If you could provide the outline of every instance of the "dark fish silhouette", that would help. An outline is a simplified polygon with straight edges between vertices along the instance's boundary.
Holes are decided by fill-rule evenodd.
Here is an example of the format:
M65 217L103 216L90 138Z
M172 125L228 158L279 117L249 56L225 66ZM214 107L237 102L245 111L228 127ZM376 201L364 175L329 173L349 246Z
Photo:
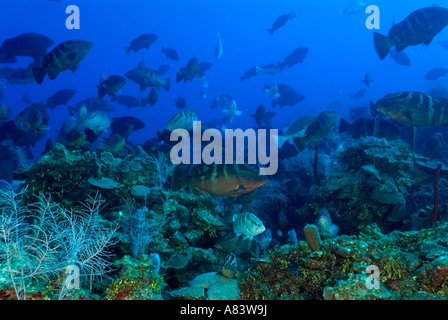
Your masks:
M350 98L353 99L360 99L364 97L367 91L365 88L363 88L359 90L353 94L350 95Z
M280 28L285 25L287 21L294 19L297 17L295 12L293 11L289 12L291 13L280 15L275 21L272 26L272 28L268 29L268 31L271 35Z
M388 37L375 32L374 33L374 40L375 48L380 59L382 60L387 56L391 49L391 48L395 46L396 51L401 52L409 46L422 44L429 45L432 41L434 37L448 25L448 9L439 7L429 7L414 11L399 23L394 25L389 31Z
M43 35L35 33L25 33L16 37L5 40L2 44L2 50L7 58L11 59L17 56L25 56L32 57L35 62L39 63L42 58L47 52L48 48L53 45L54 41Z
M273 112L266 112L264 105L259 105L256 110L255 114L251 114L250 116L254 118L256 122L258 127L260 128L264 125L268 127L270 127L270 120L277 114Z
M54 109L56 107L60 105L66 105L71 98L76 94L76 90L70 89L62 89L57 92L51 96L47 98L46 104L50 109Z
M103 74L100 79L100 81L97 87L98 89L98 94L99 98L103 98L106 94L110 96L115 97L115 94L125 85L127 81L124 77L118 75L114 75L107 77Z
M444 76L448 73L448 69L442 68L436 68L431 70L425 75L424 79L427 80L435 80Z
M158 89L155 87L153 87L149 93L147 98L142 97L141 100L141 106L144 107L149 104L151 107L157 103L159 96Z
M391 50L390 53L390 57L398 64L404 66L411 66L411 62L409 57L403 52L399 52L395 50Z
M137 52L142 49L145 48L148 50L151 45L158 39L158 36L153 34L143 34L138 37L130 42L130 45L125 47L125 50L128 55L131 51L136 52Z
M295 49L292 53L285 57L284 62L288 67L289 68L290 68L294 65L300 63L302 63L309 51L309 49L305 47L300 47L296 49Z
M168 92L170 88L170 78L162 79L161 74L155 70L146 67L143 60L138 66L138 67L126 72L125 76L130 80L136 83L140 86L140 90L142 91L148 87L154 87L158 88L163 87Z
M70 40L60 44L41 59L42 67L37 67L32 69L34 77L37 83L41 84L46 73L51 80L56 78L60 72L71 69L74 73L77 69L82 59L89 53L93 46L92 42L81 40Z
M243 76L240 77L240 80L243 81L250 78L258 75L259 73L258 69L257 71L258 66L254 66L245 72Z
M180 60L179 59L178 53L174 49L170 48L166 48L162 46L162 53L164 53L168 59L169 58L171 60L176 61Z
M120 95L116 97L115 101L119 104L127 106L128 108L139 107L140 107L140 100L137 98L133 96L127 95Z
M186 106L186 99L183 97L179 97L175 99L175 104L176 108L181 109L182 109L186 108L187 104Z
M299 94L290 86L286 84L279 84L277 85L278 91L276 92L280 95L277 99L273 99L272 102L272 106L274 107L278 106L282 107L287 106L292 106L300 102L306 98L303 95Z
M199 71L199 62L197 58L193 57L189 61L186 67L184 68L179 68L176 78L176 83L177 83L183 80L184 82L188 81L192 82L192 81L194 77L203 78L204 74L203 73Z
M371 82L375 81L372 79L370 74L368 73L366 73L364 78L361 82L365 83L367 87L369 87Z

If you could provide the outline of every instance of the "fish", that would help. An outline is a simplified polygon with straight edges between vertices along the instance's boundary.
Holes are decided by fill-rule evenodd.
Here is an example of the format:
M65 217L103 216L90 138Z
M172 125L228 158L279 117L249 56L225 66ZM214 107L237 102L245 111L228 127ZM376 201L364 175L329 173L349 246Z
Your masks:
M375 81L372 79L370 74L368 73L366 73L364 78L361 82L365 83L366 86L369 87L371 82Z
M441 97L448 98L448 88L439 84L438 85L432 88L428 93L430 96L437 97Z
M158 39L158 36L153 34L143 34L134 39L131 41L129 46L125 46L125 51L128 55L132 50L135 53L145 48L148 50L151 45Z
M36 65L35 63L31 63L26 69L22 68L18 68L13 71L7 78L8 83L11 84L22 84L24 85L35 81L32 70Z
M428 8L419 9L408 15L404 20L394 26L389 30L388 37L374 31L374 42L375 48L380 60L383 60L389 53L392 47L395 47L395 51L401 52L409 46L424 44L428 46L432 41L434 37L448 25L448 9L440 7L426 7Z
M82 105L78 113L79 123L83 125L87 128L93 131L94 135L98 135L109 128L111 122L107 116L104 112L98 110L88 113L86 105Z
M73 117L69 117L63 122L60 130L59 131L58 140L62 140L62 144L68 147L77 147L83 144L86 140L86 133L78 128L79 123L77 119Z
M319 212L316 222L316 225L319 230L319 231L328 233L332 235L336 235L338 233L339 229L338 225L333 224L331 218L330 214L326 208L322 208Z
M130 80L136 83L140 86L140 90L142 91L149 87L154 87L158 89L161 87L165 89L165 91L169 91L170 87L170 78L162 79L161 75L156 71L146 67L143 60L138 66L138 67L126 72L125 76Z
M209 194L217 196L227 196L234 199L240 195L248 193L265 185L268 181L267 177L259 175L259 170L251 166L244 164L213 164L209 165L201 164L185 166L183 165L177 165L174 170L172 186L172 190L179 190L184 187L191 186L196 194Z
M1 46L3 52L7 58L14 58L18 56L27 56L33 58L34 62L39 63L41 62L42 57L46 55L48 48L54 44L53 40L43 35L36 33L24 33L15 37L4 40Z
M251 114L250 116L254 118L259 128L260 128L264 125L265 125L270 128L270 120L277 114L273 112L266 112L264 105L259 105L256 110L255 114Z
M185 68L179 68L179 69L176 76L176 83L177 83L183 80L184 82L188 81L192 82L193 78L197 77L201 79L205 76L204 75L203 73L199 71L199 62L197 58L196 57L192 57Z
M259 73L259 71L257 71L257 66L254 66L245 72L243 76L240 76L240 80L243 81L250 78L258 75Z
M178 53L174 49L170 48L166 48L162 46L162 53L165 54L167 58L173 61L178 61L179 59Z
M46 106L51 109L53 109L58 106L61 105L67 105L67 104L73 97L76 93L76 90L70 89L63 89L58 91L51 96L47 98L46 102Z
M146 124L138 118L130 116L124 116L122 117L115 117L111 119L110 125L111 133L113 134L117 134L121 136L125 139L128 139L129 135L133 132L142 129L146 127Z
M186 106L186 99L182 97L179 97L175 99L175 104L176 108L181 109L182 109L186 108L187 104Z
M339 9L340 14L343 16L349 14L355 14L361 12L367 6L367 2L363 0L357 0L353 2L350 5L345 8L341 9Z
M76 106L75 110L72 110L72 115L78 112L82 106L86 107L88 113L96 111L100 111L105 112L115 111L115 106L109 102L105 99L101 99L97 97L89 97L77 103Z
M273 99L272 102L272 106L274 107L278 106L282 107L287 106L293 106L306 98L303 95L299 94L290 86L286 84L277 84L279 97L277 99Z
M391 50L389 56L398 64L404 66L411 66L411 61L407 54L403 52L399 52L395 50Z
M213 100L211 105L210 106L211 109L213 109L217 107L224 107L230 105L233 100L232 96L230 94L226 93L222 93L219 95Z
M261 72L262 73L273 75L279 73L284 70L285 64L282 62L277 62L277 63L265 65L263 66L256 66L256 72L259 73Z
M149 93L147 98L142 97L140 102L142 107L144 107L149 104L151 107L157 103L159 96L158 89L155 87L153 87Z
M4 49L0 46L0 63L13 63L17 62L17 58L15 57L8 57Z
M156 71L161 75L163 75L169 70L170 66L168 64L164 64L160 66Z
M276 98L280 96L280 95L278 92L278 86L277 84L273 84L273 85L269 87L269 86L265 84L264 87L265 96L269 99Z
M352 122L356 120L361 118L365 119L372 118L370 107L350 107L349 116L350 121Z
M274 22L271 28L269 29L268 30L269 34L272 35L287 23L287 21L291 20L296 19L297 16L295 12L293 11L290 12L279 16Z
M44 104L40 103L32 104L27 107L21 112L16 116L14 121L18 129L28 134L31 131L35 131L33 132L44 130L45 132L49 129L48 125L50 118L50 116Z
M98 147L98 149L102 152L108 152L112 154L114 156L119 156L120 152L126 145L126 139L119 134L112 134L107 138L103 138L100 143Z
M221 111L228 116L230 121L230 123L232 123L235 116L241 116L243 111L237 110L236 100L232 100L230 104L229 109L225 109Z
M296 49L292 52L292 53L285 57L284 62L288 68L290 68L294 65L299 63L303 63L303 61L307 55L309 51L309 48L304 47L300 47Z
M213 67L213 64L208 62L200 62L199 65L199 69L198 67L199 72L204 73L209 70L209 69Z
M431 70L425 75L424 79L427 80L435 80L439 78L443 77L448 73L448 69L444 68L436 68Z
M219 31L218 33L218 37L217 44L215 50L215 58L218 59L222 56L222 49L223 51L222 45L222 41Z
M167 123L164 128L164 130L171 132L176 129L180 129L191 130L193 126L193 121L197 121L198 120L197 113L197 109L192 109L194 110L181 110L171 117Z
M372 110L401 123L417 127L440 126L448 126L448 99L441 97L433 97L421 92L413 91L407 91L387 95L375 103L371 102L370 106Z
M327 110L318 114L315 120L310 123L306 128L301 135L292 138L294 144L299 151L303 151L308 144L318 144L322 138L328 135L333 129L337 123L339 119L339 114L333 111Z
M358 118L351 123L341 117L338 133L350 133L353 138L365 137L370 136L375 136L379 138L386 138L388 141L402 139L404 142L407 137L409 131L408 129L404 130L398 125L399 123L387 118L382 119L377 124L377 120L370 117L368 118Z
M98 87L97 85L98 91L98 98L102 98L106 95L108 95L114 98L116 94L126 83L127 82L125 78L119 75L114 75L107 77L105 76L107 75L102 75L99 82Z
M236 255L233 253L229 253L225 258L222 264L221 269L221 274L228 278L236 278L238 274L238 261Z
M91 42L82 40L69 40L58 45L54 48L46 55L41 60L42 67L36 67L32 69L33 74L35 79L38 84L42 83L45 75L48 75L49 79L55 80L59 73L69 69L75 72L79 66L80 63L95 45Z
M140 107L141 106L140 101L139 99L133 96L127 95L119 95L113 100L115 101L119 104L123 105L129 108L138 107Z
M365 95L367 92L368 91L364 88L361 89L356 92L352 94L350 94L350 99L362 99Z
M240 214L235 214L232 219L233 219L233 229L237 237L241 235L245 238L249 239L253 239L253 237L262 233L266 230L266 229L263 223L257 216L249 212L245 212Z
M316 116L303 116L305 117L300 117L297 119L291 124L282 130L282 135L278 135L278 144L279 148L282 148L284 144L288 141L292 140L295 137L303 137L306 129L316 118ZM292 146L296 152L296 148ZM297 152L294 153L297 154Z

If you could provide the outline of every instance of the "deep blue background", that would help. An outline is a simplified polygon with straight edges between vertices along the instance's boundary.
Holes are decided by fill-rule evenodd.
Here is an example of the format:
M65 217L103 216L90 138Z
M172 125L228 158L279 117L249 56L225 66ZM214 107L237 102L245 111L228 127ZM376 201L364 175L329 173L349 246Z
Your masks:
M443 30L429 47L422 46L410 47L405 51L412 60L413 67L404 67L396 64L390 57L381 62L374 51L372 31L365 27L366 14L362 12L353 15L341 16L338 10L350 4L353 0L269 0L259 1L237 0L126 0L62 0L58 2L46 0L2 0L0 4L0 19L1 41L25 32L41 33L53 39L56 44L69 39L91 40L95 45L76 72L64 71L53 82L46 77L43 84L7 85L4 102L16 115L27 106L22 100L23 93L28 92L34 102L42 102L59 89L72 88L78 91L69 104L73 105L87 97L97 95L96 87L101 75L123 74L144 59L147 66L155 69L166 63L172 65L167 75L171 77L172 85L170 92L161 91L158 103L152 107L130 109L117 104L117 111L109 113L110 118L123 115L133 115L145 121L148 127L133 134L130 139L139 144L155 135L175 112L174 99L179 96L186 97L188 108L198 108L200 120L218 119L223 116L220 109L209 109L212 99L223 91L232 95L244 115L234 120L234 128L248 128L255 124L250 116L259 104L265 104L269 109L278 112L272 127L281 129L290 121L300 116L319 112L334 99L345 100L345 109L339 111L344 116L350 106L361 106L381 98L387 93L408 90L428 91L435 84L423 79L424 75L432 68L447 66L448 52L435 42L448 39L448 30ZM414 10L435 4L433 0L405 1L376 0L367 2L381 8L381 34L387 34L394 19L398 23ZM239 78L251 66L278 62L300 45L309 47L310 51L304 62L275 76L261 74L242 83ZM202 81L194 78L193 83L175 83L175 75L178 68L184 66L192 56L215 65L205 74L209 84L206 100L198 100ZM288 83L307 98L295 107L273 108L263 92L263 84ZM123 47L143 32L156 34L160 37L149 49L126 55ZM71 4L79 5L81 13L81 30L67 30L65 8ZM68 112L66 107L60 106L51 112L51 130L48 136L54 138ZM297 13L297 19L289 22L272 36L267 31L278 16L293 10ZM366 72L370 72L374 81L363 100L350 100L350 95L364 87L362 80ZM181 59L174 63L161 54L161 46L176 48ZM122 93L140 97L139 86L129 80ZM218 30L223 40L223 56L217 61L214 56ZM25 67L33 60L19 57L19 63L7 66ZM34 150L39 155L46 136Z

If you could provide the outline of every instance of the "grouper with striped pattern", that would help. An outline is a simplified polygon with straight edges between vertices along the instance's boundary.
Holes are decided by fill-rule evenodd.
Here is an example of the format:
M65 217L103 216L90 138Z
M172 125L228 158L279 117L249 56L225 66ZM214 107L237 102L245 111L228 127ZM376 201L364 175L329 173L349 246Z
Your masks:
M416 127L435 126L448 126L448 99L441 97L433 97L424 93L410 91L412 92L401 92L393 94L389 94L375 103L371 102L371 109L381 114L399 122Z
M70 40L61 43L54 48L46 55L41 59L41 67L32 68L33 76L38 84L42 83L45 75L48 75L49 79L53 80L58 76L60 72L67 70L74 72L78 69L80 63L95 45L91 42L82 40Z
M182 165L176 166L173 176L173 181L172 186L173 190L178 190L186 186L191 186L197 194L210 194L220 196L228 196L234 199L239 195L248 193L265 185L268 181L266 177L259 174L259 170L245 164L213 164L209 165L201 164L188 166Z

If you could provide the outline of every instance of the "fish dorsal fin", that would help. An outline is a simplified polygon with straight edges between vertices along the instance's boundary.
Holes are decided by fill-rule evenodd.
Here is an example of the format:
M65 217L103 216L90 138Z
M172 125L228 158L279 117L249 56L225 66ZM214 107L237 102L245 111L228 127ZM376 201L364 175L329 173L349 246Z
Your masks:
M100 84L104 82L107 78L105 74L102 74L100 78L99 84L100 82Z

